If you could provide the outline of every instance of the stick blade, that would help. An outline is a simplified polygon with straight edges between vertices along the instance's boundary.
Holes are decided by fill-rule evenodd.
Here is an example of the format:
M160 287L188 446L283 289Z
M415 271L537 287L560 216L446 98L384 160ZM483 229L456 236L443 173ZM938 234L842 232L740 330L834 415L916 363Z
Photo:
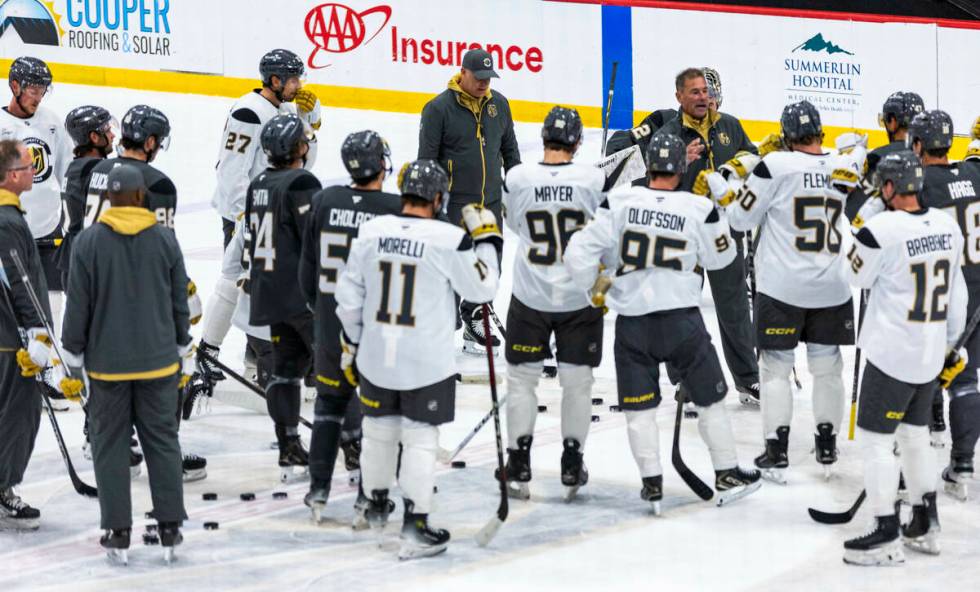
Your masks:
M98 498L98 492L96 488L89 485L79 480L74 486L77 493L83 496L93 498Z
M818 523L832 525L849 523L854 517L866 497L866 491L863 490L851 507L843 512L825 512L812 508L808 508L808 512L812 520Z
M491 542L498 532L503 524L503 521L496 515L473 536L478 546L485 547Z

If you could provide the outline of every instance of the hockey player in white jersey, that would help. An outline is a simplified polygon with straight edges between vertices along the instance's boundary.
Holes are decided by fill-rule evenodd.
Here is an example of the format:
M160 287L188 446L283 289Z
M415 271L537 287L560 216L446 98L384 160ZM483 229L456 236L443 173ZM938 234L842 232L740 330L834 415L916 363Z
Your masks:
M275 49L265 54L258 63L263 88L253 90L239 98L230 110L221 139L216 169L217 183L211 204L221 216L225 247L231 241L236 219L244 212L247 187L252 179L269 167L268 159L261 148L259 139L263 126L274 117L281 114L297 114L308 127L312 137L304 166L308 170L312 169L317 153L315 133L321 126L320 101L311 90L303 88L305 69L302 59L289 50ZM209 300L205 314L205 324L198 350L217 358L222 343L229 330L237 299L237 288L234 282L222 276L218 280L214 293ZM198 360L199 374L213 386L214 382L224 379L224 375L212 364L199 355ZM255 363L250 356L248 363Z
M745 471L738 466L735 442L725 403L728 388L719 361L699 309L703 279L695 268L720 269L731 263L736 253L727 224L711 201L676 189L687 165L685 144L670 133L657 133L651 140L647 151L648 181L646 187L620 187L608 194L608 209L600 207L594 219L582 230L573 235L565 252L564 264L575 284L582 290L591 289L596 306L605 284L612 283L603 302L618 313L614 351L620 407L626 415L630 445L642 478L641 498L652 503L657 514L664 490L656 412L660 403L659 364L668 362L674 366L686 391L699 409L699 431L709 450L716 475L715 485L722 503L728 503L759 488L759 471ZM599 276L600 260L616 271L613 277Z
M361 463L362 487L370 499L358 500L358 510L372 527L383 527L394 505L388 499L388 492L395 482L400 442L402 446L398 484L404 495L404 521L400 559L441 554L451 538L447 530L429 528L428 519L433 491L439 425L453 420L455 399L454 314L454 291L467 301L478 303L492 301L498 284L498 259L503 239L492 212L472 205L465 207L462 218L469 232L435 219L448 197L448 176L435 160L421 159L405 166L399 178L403 204L401 215L382 215L362 224L336 292L338 318L343 322L343 367L346 373L359 373L361 403L364 412Z
M913 153L904 151L885 156L877 165L878 186L888 210L870 218L856 234L853 249L848 253L850 282L856 287L871 290L858 344L868 360L863 374L857 423L863 459L865 490L875 517L873 527L867 534L844 542L844 562L865 565L884 565L904 562L904 554L898 542L900 531L896 503L899 473L893 449L897 440L901 455L901 468L913 507L910 521L901 527L901 539L911 550L938 555L939 524L936 503L936 455L930 444L928 425L937 376L944 387L966 366L966 350L951 351L965 327L968 293L961 267L964 239L955 220L938 209L921 207L918 194L924 182L923 165Z
M56 254L63 237L63 213L61 193L65 185L65 175L73 156L74 143L66 132L62 117L40 104L52 88L52 75L45 62L35 57L18 57L11 65L8 76L8 83L12 95L9 105L0 112L0 140L18 140L24 143L30 151L34 168L34 184L32 189L21 196L27 222L38 247L47 282L55 327L60 333L60 321L63 302L63 289L61 275Z
M822 148L823 133L819 113L807 100L785 106L781 117L782 143L788 150L768 153L749 175L733 201L722 196L731 226L737 231L759 230L755 258L757 294L754 313L760 357L761 397L765 450L754 462L768 479L784 484L789 461L787 453L793 403L790 380L794 364L794 350L801 341L807 344L808 367L813 379L812 401L815 424L815 456L826 472L837 459L836 435L844 414L843 361L839 346L854 344L853 307L850 287L842 273L843 195L831 185L831 175L842 163L863 161L863 147L858 146L846 157L825 153Z
M585 291L577 288L563 263L564 251L571 236L589 221L604 198L605 174L597 167L571 162L582 141L582 123L577 110L556 106L547 114L542 131L545 155L541 163L521 163L508 171L504 187L503 202L506 223L518 237L520 242L515 255L513 292L507 316L507 381L508 487L512 494L525 499L529 497L528 483L531 478L530 452L537 413L536 388L544 360L550 356L550 337L555 334L559 382L562 388L562 440L561 479L569 497L589 479L583 460L584 445L591 421L592 369L601 363L603 322L602 310L591 306Z

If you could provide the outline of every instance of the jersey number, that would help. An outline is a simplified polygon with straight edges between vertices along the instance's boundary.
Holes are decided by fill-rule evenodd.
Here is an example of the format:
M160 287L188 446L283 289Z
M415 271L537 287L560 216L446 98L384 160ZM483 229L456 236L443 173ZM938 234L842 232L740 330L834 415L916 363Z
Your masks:
M229 132L225 147L226 150L235 151L244 154L247 148L250 144L252 140L252 137L244 134L237 134L234 132ZM238 145L237 150L236 149L236 144Z
M260 260L263 261L263 270L269 272L274 271L275 252L273 232L274 224L274 217L271 212L267 212L260 217L260 214L254 212L250 214L251 237L254 241L254 248L251 259L254 264L258 265Z
M618 276L648 267L648 261L651 266L681 271L683 267L681 260L667 255L667 250L674 250L683 251L687 245L686 241L677 239L660 236L653 237L652 262L650 258L651 237L647 234L631 231L623 233L620 257L623 265L617 271Z
M839 253L841 248L841 234L837 227L842 210L842 201L831 197L813 196L815 197L798 197L794 199L794 222L798 229L803 230L806 234L802 236L797 236L795 243L797 249L802 252L821 252L826 250L834 254Z
M103 199L99 194L88 193L86 200L86 206L83 227L87 228L95 223L103 208L109 203L107 199Z
M380 261L379 266L382 276L382 287L381 298L376 316L376 320L380 323L392 324L404 326L414 326L415 320L412 310L414 298L415 282L417 266L413 264L400 264L400 273L402 277L401 305L400 312L393 318L389 310L392 286L393 264L387 261Z
M541 246L534 246L529 249L528 260L532 263L543 265L554 265L559 259L559 249L563 253L571 236L585 224L586 214L578 210L565 209L558 212L553 216L549 211L530 211L526 213L526 220L531 241Z
M949 291L950 261L946 259L939 259L934 264L930 274L926 263L911 264L910 271L914 278L916 289L914 304L908 315L908 320L914 322L938 322L947 320L948 305L944 300ZM927 300L930 300L930 309L927 313L926 306ZM935 281L930 283L930 275ZM927 297L931 292L931 298Z
M972 265L976 264L980 264L980 201L976 201L968 204L962 211L962 217L959 217L959 208L954 206L942 209L950 214L959 224L965 239L965 259L964 263Z
M322 271L319 280L319 291L323 294L334 294L339 274L346 262L350 247L351 239L347 234L334 232L321 232L320 245L320 267Z

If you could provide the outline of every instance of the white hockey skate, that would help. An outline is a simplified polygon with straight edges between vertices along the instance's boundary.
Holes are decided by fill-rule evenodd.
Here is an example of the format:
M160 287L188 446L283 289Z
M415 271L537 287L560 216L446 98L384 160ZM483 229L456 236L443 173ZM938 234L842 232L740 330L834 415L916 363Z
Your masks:
M717 503L718 507L726 506L753 493L761 487L762 483L760 479L761 475L760 471L746 471L737 466L733 468L716 472L716 481L715 488L718 494Z

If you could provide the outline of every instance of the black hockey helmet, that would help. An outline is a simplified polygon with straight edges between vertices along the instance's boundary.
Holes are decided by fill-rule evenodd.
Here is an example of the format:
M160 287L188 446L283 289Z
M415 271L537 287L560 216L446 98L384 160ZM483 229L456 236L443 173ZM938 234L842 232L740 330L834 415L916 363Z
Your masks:
M112 116L107 110L99 106L85 105L76 108L69 112L65 121L65 127L76 146L89 145L91 132L104 133L108 132L112 124Z
M11 64L8 76L8 82L17 81L22 89L26 86L39 86L48 89L52 83L52 75L46 63L42 60L34 57L26 56L16 58Z
M709 97L715 100L718 108L721 107L723 98L721 80L718 71L710 67L706 66L701 68L707 85Z
M136 105L127 112L121 121L121 135L123 139L142 144L151 136L156 137L159 148L166 150L169 146L171 129L169 121L162 111L146 105Z
M260 139L262 149L270 161L276 161L291 160L295 150L301 142L308 142L307 133L302 120L296 115L290 114L282 114L274 117L266 123L262 129Z
M902 150L887 155L878 162L876 169L876 184L880 189L888 180L893 183L897 194L917 193L922 189L924 181L924 174L921 160L910 150Z
M447 201L447 195L449 183L448 176L437 161L430 159L419 159L403 166L399 174L398 185L402 194L417 197L433 203L438 195L443 195L443 206Z
M652 137L647 148L646 156L647 168L650 173L684 174L687 169L687 148L683 141L675 135L667 132L657 132Z
M299 56L290 50L282 49L274 49L265 54L260 60L259 69L263 86L272 88L272 76L277 76L283 85L290 77L302 77L305 73L305 67L303 62Z
M552 142L575 148L581 139L583 126L580 115L575 109L558 106L554 106L547 115L542 128L541 135L544 142Z
M358 180L372 179L383 170L391 171L390 152L387 142L376 132L371 129L352 133L346 137L341 148L341 156L345 167L353 179Z
M916 93L912 92L897 91L891 94L884 102L881 113L879 115L879 126L884 127L888 120L892 118L896 119L900 127L908 127L914 117L918 114L924 111L924 103L922 97Z
M906 140L906 144L910 149L916 140L921 142L923 149L947 149L952 146L954 134L952 120L948 113L939 109L922 112L915 116L910 123Z
M784 107L780 120L783 145L787 147L804 138L812 136L818 136L822 134L821 118L818 110L809 102L805 100L796 103L792 103Z

